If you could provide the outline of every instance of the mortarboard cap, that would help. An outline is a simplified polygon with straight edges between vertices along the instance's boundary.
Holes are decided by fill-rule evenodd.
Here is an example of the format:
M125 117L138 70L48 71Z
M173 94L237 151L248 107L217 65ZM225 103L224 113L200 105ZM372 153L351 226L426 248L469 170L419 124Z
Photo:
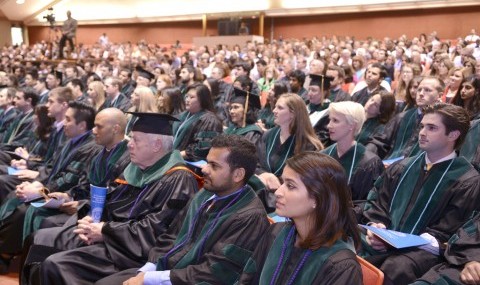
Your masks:
M330 88L330 84L333 79L332 77L328 77L321 75L310 74L309 76L311 80L310 83L310 85L318 86L323 89L328 89Z
M244 106L243 117L243 122L242 127L246 127L246 120L247 116L248 108L257 109L261 109L260 99L258 95L254 93L242 90L243 89L235 88L234 86L234 93L231 99L230 98L230 103L239 103L243 105Z
M136 67L137 75L147 79L151 81L151 80L155 78L154 74L146 70L139 66Z
M172 116L167 114L153 113L129 112L127 112L137 117L137 119L133 126L132 131L137 131L146 133L166 135L172 135L172 129L171 122L175 121L179 121L178 119Z
M248 107L251 108L261 109L260 98L257 94L250 92L245 91L241 89L237 88L234 87L234 93L230 100L230 103L239 103L245 106L248 96Z

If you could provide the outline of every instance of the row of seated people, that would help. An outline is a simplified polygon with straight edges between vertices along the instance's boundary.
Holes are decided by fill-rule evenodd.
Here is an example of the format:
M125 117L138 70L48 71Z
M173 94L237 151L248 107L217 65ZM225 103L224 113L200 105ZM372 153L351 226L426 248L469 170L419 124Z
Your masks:
M355 164L365 156L366 150L359 144L355 144L355 136L361 129L362 124L365 119L365 112L359 103L346 102L341 104L332 103L330 108L312 112L311 117L308 117L307 109L302 99L298 96L294 94L287 94L279 97L275 104L275 108L273 111L275 124L279 126L266 132L258 142L257 147L259 154L260 166L256 169L257 176L263 183L268 190L274 191L280 187L280 178L287 159L293 155L309 150L320 150L322 145L316 136L314 129L317 125L314 120L321 122L325 121L325 115L331 116L330 121L327 125L329 140L338 142L324 151L337 158L343 158L347 160L343 155L350 151L352 158L350 163L346 162L342 163L348 175L348 183L350 184L355 180L353 170L364 169ZM65 116L65 135L72 140L67 144L67 148L57 153L56 161L50 164L50 173L47 178L42 179L40 174L44 171L48 172L48 165L39 170L36 177L31 177L32 173L28 171L23 171L15 178L20 179L35 179L41 177L36 182L30 183L26 183L16 189L15 194L18 198L8 201L2 207L6 215L18 214L20 208L26 206L18 202L27 198L29 191L35 192L44 187L43 185L48 185L50 189L55 189L51 192L62 192L62 190L56 191L54 184L50 185L55 176L59 177L60 182L71 182L76 179L75 185L81 184L85 185L85 183L78 183L81 179L71 177L78 173L71 174L76 171L71 166L79 165L79 169L86 170L85 165L82 166L81 159L86 159L87 163L90 161L90 168L98 167L102 161L109 160L110 155L106 153L112 150L105 145L105 151L101 152L103 155L96 158L87 158L86 154L93 155L96 153L90 149L82 153L78 152L83 148L75 144L83 142L83 136L94 126L86 124L79 127L75 120L73 124L76 126L70 128L70 132L68 132L68 117L76 119L75 115ZM212 100L207 88L199 83L188 87L186 99L187 112L180 116L180 122L174 123L173 130L173 138L172 147L180 151L180 157L188 158L188 147L182 148L178 146L182 143L189 143L196 140L200 146L194 147L191 153L204 158L208 152L210 139L221 133L221 123L219 124L220 131L214 129L200 128L201 123L218 121L210 108ZM417 104L422 102L426 105L433 103L438 97L438 89L435 84L441 84L433 78L426 78L420 84ZM132 180L132 186L136 187L139 194L131 196L130 199L136 199L126 203L133 203L134 208L139 202L136 196L142 197L151 185L148 184L149 180L141 170L145 168L145 165L139 166L140 168L135 170L133 177L124 180L129 184ZM17 223L17 226L23 227L23 235L24 239L40 225L43 219L51 213L45 214L29 206L26 217L30 220L25 223ZM78 204L72 200L87 195L88 191L77 186L71 190L66 184L63 191L68 188L70 192L68 196L58 196L57 199L65 199L67 202L64 209L68 217L69 208L77 209ZM310 93L318 92L320 99L329 87L327 82L331 81L326 77L311 78ZM253 105L255 100L253 95L249 96L249 92L243 92L241 99L231 100L232 110L235 103L242 105L243 109L246 109L246 101ZM373 178L357 179L359 181L368 184L367 188L371 188L375 179L379 174L371 174ZM264 191L260 196L268 211L268 203L272 201L268 197L271 192ZM55 214L55 218L49 219L49 223L58 224L65 222L66 217L59 217ZM161 129L158 124L149 123L143 130L148 133L152 129ZM101 127L100 129L95 121L95 127L93 132L96 137L97 144L103 145L98 140ZM49 114L51 115L53 103L49 100L57 93L53 92L49 98L48 109ZM243 118L237 122L239 129L244 127ZM122 130L122 139L126 124L125 122L125 126L118 126L116 130ZM28 92L19 91L17 95L23 98ZM148 161L151 157L141 157L140 164L144 161ZM136 185L134 177L141 178L142 181ZM465 204L464 207L467 212L473 210ZM80 158L76 158L79 162L75 161L74 157L77 151ZM68 93L68 89L58 89L59 94L62 90ZM419 140L419 147L422 148L422 140ZM62 106L68 106L66 99ZM132 131L135 135L135 121ZM131 217L133 211L129 211L128 217ZM379 171L383 171L382 167L376 167ZM426 99L424 94L432 95ZM98 242L94 238L91 243ZM115 121L124 115L119 115ZM135 155L131 154L132 158L132 163ZM464 128L462 133L467 134ZM132 141L135 142L135 137L134 135ZM478 189L478 184L473 187ZM26 100L31 102L34 100L28 99ZM78 105L84 105L86 104L76 103ZM233 122L236 116L232 116ZM309 120L313 125L309 126ZM154 151L153 147L148 151ZM378 158L373 160L379 162ZM108 170L106 173L112 175ZM90 176L94 174L88 174L85 176ZM117 177L114 174L111 178ZM21 242L22 239L15 239ZM436 94L437 98L431 94ZM458 150L458 145L454 147ZM59 194L49 194L54 196ZM473 198L470 202L475 202ZM154 175L159 174L155 171ZM324 102L320 101L322 106ZM316 105L312 103L311 107ZM469 122L468 116L465 116ZM374 163L368 163L369 166ZM124 172L125 177L128 174ZM254 109L255 105L250 108ZM55 174L62 171L63 173ZM44 182L39 185L40 181ZM51 242L53 239L48 238ZM14 247L9 248L11 251ZM314 99L312 95L310 99ZM349 120L345 119L349 116ZM305 126L302 128L297 126ZM359 160L356 159L357 154ZM457 224L457 228L461 225ZM343 111L346 109L350 111ZM327 110L331 112L324 112Z

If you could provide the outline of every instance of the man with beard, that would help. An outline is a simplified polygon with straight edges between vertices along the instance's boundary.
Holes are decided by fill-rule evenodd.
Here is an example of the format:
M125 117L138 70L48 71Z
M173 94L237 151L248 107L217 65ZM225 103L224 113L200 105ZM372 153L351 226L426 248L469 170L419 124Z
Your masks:
M179 152L173 149L173 141L170 121L177 119L165 114L145 113L133 113L138 118L132 129L133 136L128 145L131 161L123 173L123 178L116 180L118 186L109 192L101 222L94 222L89 215L80 220L74 232L74 238L68 238L73 232L67 233L67 238L61 238L63 242L52 245L58 250L72 249L49 256L41 266L43 284L90 283L121 270L140 266L147 261L148 252L155 244L155 239L167 229L172 221L182 210L197 189L196 180L186 168ZM71 258L75 259L76 264L72 267Z
M188 88L188 87L196 82L196 71L194 67L186 64L181 68L179 76L180 78L180 83L179 87L184 97L186 93Z
M252 189L246 183L254 173L257 161L255 146L242 137L224 135L215 138L207 158L208 164L202 168L205 179L204 189L197 193L190 204L187 212L176 220L178 227L159 237L157 246L150 250L148 261L137 273L137 269L129 269L99 281L95 284L119 284L123 281L129 279L127 283L138 284L161 284L161 282L169 282L173 284L197 284L201 283L216 284L233 284L241 271L256 245L258 240L262 236L268 225L265 211L261 202Z
M367 86L352 95L352 101L360 103L364 106L368 100L372 96L373 92L380 90L384 90L386 89L382 86L380 84L387 75L385 68L379 63L374 63L368 67L365 76L365 81Z

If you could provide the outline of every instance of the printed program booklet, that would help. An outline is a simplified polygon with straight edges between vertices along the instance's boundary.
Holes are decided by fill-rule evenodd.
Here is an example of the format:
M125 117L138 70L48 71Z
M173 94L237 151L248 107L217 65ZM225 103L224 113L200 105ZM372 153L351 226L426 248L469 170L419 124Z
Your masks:
M369 230L381 239L392 246L396 248L402 248L418 246L429 244L430 242L422 237L417 235L409 234L391 230L378 228L365 225L359 225L362 227Z

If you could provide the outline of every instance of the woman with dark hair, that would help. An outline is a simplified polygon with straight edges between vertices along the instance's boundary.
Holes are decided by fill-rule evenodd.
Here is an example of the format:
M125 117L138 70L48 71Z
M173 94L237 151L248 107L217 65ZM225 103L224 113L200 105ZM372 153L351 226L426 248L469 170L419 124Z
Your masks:
M176 116L183 112L185 109L185 103L183 97L179 88L175 87L169 87L162 90L157 98L157 106L160 113L164 113Z
M410 80L410 81L407 87L406 92L405 101L405 105L402 110L398 111L401 112L406 111L408 110L416 107L416 97L417 89L419 85L423 78L422 76L417 76Z
M87 80L87 87L91 82L98 81L102 82L102 78L101 80L100 76L93 72L92 72L88 75Z
M15 155L4 152L0 152L0 159L2 167L0 171L4 174L6 174L6 170L5 166L12 166L18 169L26 169L28 163L28 167L33 167L33 166L44 162L44 158L47 154L48 150L48 142L53 126L54 118L48 117L48 108L44 105L37 105L34 110L33 120L36 127L35 132L35 136L36 140L32 140L31 144L24 147L17 147L15 150ZM4 200L10 192L3 188L0 192L0 201L4 201Z
M261 108L260 103L260 97L256 94L250 93L252 83L249 78L245 81L246 85L239 83L243 82L242 75L234 81L234 93L229 102L229 127L223 132L226 134L234 134L246 137L248 140L256 145L262 136L263 130L256 124L257 118L256 113Z
M210 78L205 79L203 83L205 85L209 88L214 104L215 111L217 115L220 119L224 117L224 107L222 101L222 94L224 91L224 89L222 93L220 88L225 89L224 83L221 79L217 79L212 77L208 77Z
M223 128L222 123L215 114L215 110L213 105L213 101L209 90L206 86L200 83L195 83L187 87L185 101L186 111L179 115L179 122L175 122L173 126L174 142L174 148L180 151L181 155L185 160L194 161L205 160L210 148L210 143L213 138L223 132Z
M332 158L316 152L302 152L287 160L285 168L282 175L283 183L275 192L276 199L276 213L280 216L287 217L291 221L272 224L262 238L239 279L239 284L314 284L319 285L334 284L339 285L344 284L355 285L363 284L361 267L357 260L352 242L359 245L359 237L356 220L351 209L351 199L344 170L340 164Z
M463 61L464 73L465 77L472 75L475 75L476 71L476 67L477 63L476 59L473 57L469 57L465 56L463 59Z
M455 96L452 99L451 103L455 105L460 106L467 110L469 114L471 120L480 119L480 80L476 79L475 76L471 75L463 80L463 81Z
M47 143L51 133L55 119L48 116L48 109L46 105L39 105L35 107L34 114L34 122L36 127L35 134L37 140L33 146L32 145L29 158L31 159L35 157L40 158L44 156L47 152Z
M382 90L384 91L379 91L370 98L367 102L364 107L366 118L366 120L360 132L356 138L357 142L366 145L374 134L382 131L387 122L391 119L395 112L395 108L396 104L394 95L392 93Z
M274 83L273 88L268 91L267 103L264 107L258 114L258 121L257 123L261 129L265 131L274 127L275 126L274 119L273 110L275 106L276 102L280 95L284 94L289 92L289 86L288 82L282 81L278 81Z

